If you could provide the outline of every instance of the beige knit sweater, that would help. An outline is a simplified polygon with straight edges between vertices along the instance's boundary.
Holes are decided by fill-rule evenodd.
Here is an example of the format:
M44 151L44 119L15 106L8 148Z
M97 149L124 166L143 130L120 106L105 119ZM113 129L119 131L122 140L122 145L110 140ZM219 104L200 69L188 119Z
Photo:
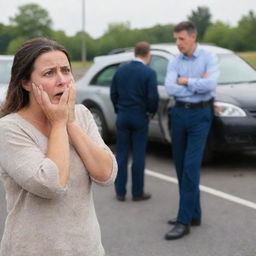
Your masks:
M59 183L58 169L54 162L45 156L47 149L47 138L31 124L25 120L17 113L12 113L0 119L0 176L4 184L6 195L8 215L6 221L4 234L1 243L0 256L101 256L105 254L101 241L100 230L95 211L91 188L93 179L89 175L75 149L70 145L71 162L70 167L70 175L67 188L63 189ZM105 182L94 181L101 185L109 185L113 183L117 172L117 165L113 154L100 137L96 125L90 112L82 105L76 105L76 116L80 125L95 142L110 152L114 163L111 178Z

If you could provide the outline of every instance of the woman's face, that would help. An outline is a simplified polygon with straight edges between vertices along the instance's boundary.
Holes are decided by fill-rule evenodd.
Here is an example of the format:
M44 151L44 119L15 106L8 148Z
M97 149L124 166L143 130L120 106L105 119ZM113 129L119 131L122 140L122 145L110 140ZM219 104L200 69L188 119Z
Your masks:
M43 54L39 56L36 60L34 64L34 69L31 75L30 82L42 86L44 90L48 95L50 99L53 104L58 104L61 96L63 94L64 90L71 81L74 80L68 60L66 56L63 52L57 50L55 51L51 51Z

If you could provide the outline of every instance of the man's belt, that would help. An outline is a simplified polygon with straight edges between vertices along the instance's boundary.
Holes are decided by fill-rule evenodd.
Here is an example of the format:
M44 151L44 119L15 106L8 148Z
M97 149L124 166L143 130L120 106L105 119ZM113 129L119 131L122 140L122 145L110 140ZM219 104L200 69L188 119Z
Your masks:
M202 108L207 107L211 105L213 105L213 103L214 99L212 97L210 100L206 101L196 102L198 103L186 102L176 101L176 104L174 105L178 106L182 106L186 108Z

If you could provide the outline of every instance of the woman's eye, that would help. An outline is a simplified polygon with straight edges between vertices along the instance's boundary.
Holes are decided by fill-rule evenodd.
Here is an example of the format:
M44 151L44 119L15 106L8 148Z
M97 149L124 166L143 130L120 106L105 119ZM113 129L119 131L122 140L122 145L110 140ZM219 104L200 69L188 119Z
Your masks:
M53 74L53 71L47 71L47 73L46 71L44 75L46 76L49 76Z
M68 73L72 70L69 68L63 68L63 72L66 73Z

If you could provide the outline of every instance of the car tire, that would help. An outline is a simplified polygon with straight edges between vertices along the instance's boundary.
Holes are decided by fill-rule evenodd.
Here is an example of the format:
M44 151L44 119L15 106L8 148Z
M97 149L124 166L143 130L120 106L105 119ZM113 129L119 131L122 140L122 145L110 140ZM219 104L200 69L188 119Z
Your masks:
M99 132L101 136L105 142L108 142L108 132L106 122L104 116L102 112L99 108L95 107L89 107L89 109L93 116L96 124L98 128Z

